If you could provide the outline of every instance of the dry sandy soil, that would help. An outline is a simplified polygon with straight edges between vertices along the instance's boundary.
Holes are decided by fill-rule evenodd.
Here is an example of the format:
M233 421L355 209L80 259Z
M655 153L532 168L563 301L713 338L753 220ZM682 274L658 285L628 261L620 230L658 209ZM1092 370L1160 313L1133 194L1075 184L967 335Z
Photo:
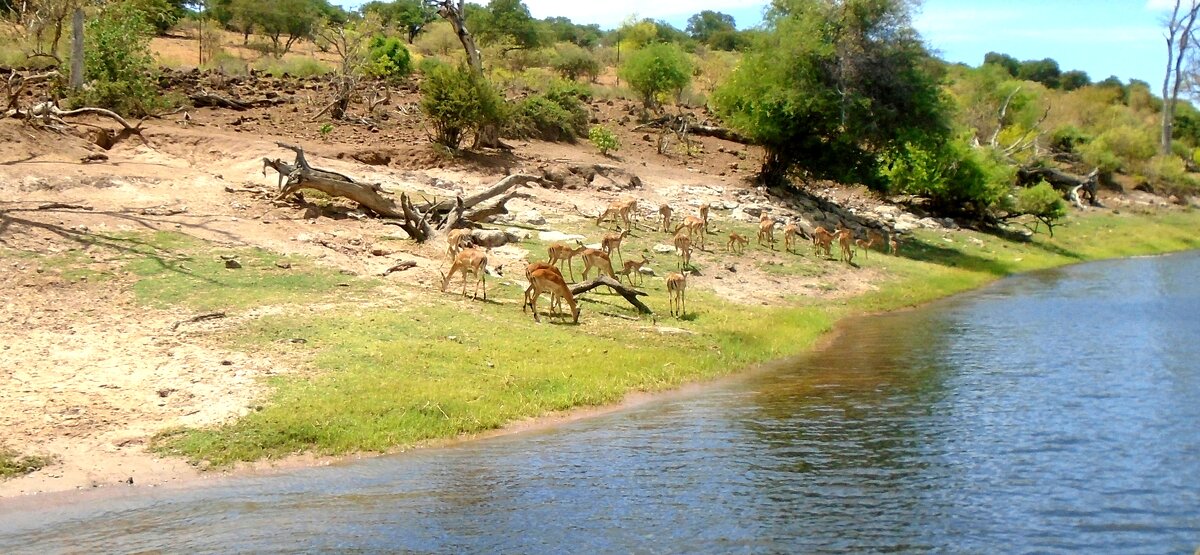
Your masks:
M101 283L65 279L61 271L20 253L80 253L103 266L121 253L82 241L112 232L155 229L180 231L222 245L260 247L282 253L307 255L332 268L376 276L399 260L417 260L416 269L391 275L383 297L432 293L445 252L440 240L421 247L407 241L388 241L380 256L381 237L397 235L397 228L341 211L318 214L308 207L271 201L267 193L276 187L275 176L262 174L262 157L289 157L274 142L300 143L315 163L396 189L414 190L445 197L486 187L510 172L541 174L568 164L608 164L622 167L642 179L640 188L621 190L603 181L571 183L565 188L530 186L530 198L508 203L515 214L537 209L548 221L541 229L595 228L584 219L615 200L636 197L648 219L660 203L671 203L681 215L703 202L732 206L762 205L783 218L793 213L746 182L758 154L741 145L703 137L699 156L660 155L627 115L637 108L625 101L593 103L594 117L616 128L624 145L617 158L601 157L589 146L517 141L513 152L472 154L457 158L439 155L428 143L414 106L415 94L402 92L388 109L389 119L377 127L340 124L328 143L308 120L323 92L320 84L263 80L251 84L220 81L221 90L247 98L263 98L268 91L286 102L243 112L201 109L146 123L146 143L131 137L106 152L83 138L32 129L14 120L0 120L0 251L0 351L0 442L23 452L54 455L58 462L34 474L0 483L0 496L130 483L151 485L195 476L198 472L179 460L161 459L145 452L147 438L166 427L215 423L239 416L262 392L260 378L295 367L294 361L269 360L257 353L234 352L209 339L211 333L273 308L226 319L174 326L192 314L137 305L129 291L130 275ZM772 303L797 294L832 296L860 293L877 277L871 270L848 270L831 262L829 275L816 279L774 277L757 270L755 264L711 248L698 259L715 270L688 282L740 303ZM499 249L493 255L493 266L520 265L531 254L518 246ZM845 203L865 205L875 201L852 191L839 191ZM105 162L83 163L81 158L99 152L108 156ZM716 226L730 218L730 210L715 210ZM43 208L49 203L81 205L88 209ZM739 262L737 274L719 269L728 261ZM746 257L782 257L751 249Z

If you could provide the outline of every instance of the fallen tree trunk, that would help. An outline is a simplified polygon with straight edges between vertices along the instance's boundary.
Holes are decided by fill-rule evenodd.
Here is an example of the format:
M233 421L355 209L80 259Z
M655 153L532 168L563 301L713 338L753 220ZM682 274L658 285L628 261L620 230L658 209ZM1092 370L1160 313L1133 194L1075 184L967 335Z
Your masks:
M188 95L194 106L198 108L203 107L213 107L231 109L237 111L243 111L252 107L252 104L233 99L227 98L202 91Z
M1097 197L1099 169L1095 169L1087 175L1082 177L1076 176L1054 168L1038 166L1024 166L1018 168L1018 181L1023 185L1030 186L1044 180L1056 189L1062 192L1078 207L1082 208L1082 200L1087 200L1090 206L1103 207Z
M642 314L653 314L653 311L638 299L639 296L647 296L647 293L628 287L606 275L601 275L590 281L575 285L571 290L573 296L576 296L601 286L607 286L619 294Z
M540 182L540 177L524 174L513 174L505 177L495 184L481 192L461 198L461 205L464 210L469 209L496 196L504 194L514 187L531 181ZM416 207L425 212L431 212L437 214L447 213L454 209L458 201L447 200L425 203Z
M727 128L714 126L700 125L694 125L690 127L690 131L696 135L712 137L732 142L743 144L751 144L750 140Z

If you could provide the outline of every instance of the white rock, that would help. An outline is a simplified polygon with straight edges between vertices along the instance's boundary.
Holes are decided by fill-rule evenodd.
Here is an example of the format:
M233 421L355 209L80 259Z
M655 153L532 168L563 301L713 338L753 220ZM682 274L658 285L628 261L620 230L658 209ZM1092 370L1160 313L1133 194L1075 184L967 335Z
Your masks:
M570 241L581 240L585 238L583 235L573 234L568 234L557 231L544 231L538 233L538 239L542 241L551 242L566 242Z
M655 253L662 254L672 253L676 252L676 248L672 245L658 244L651 248Z

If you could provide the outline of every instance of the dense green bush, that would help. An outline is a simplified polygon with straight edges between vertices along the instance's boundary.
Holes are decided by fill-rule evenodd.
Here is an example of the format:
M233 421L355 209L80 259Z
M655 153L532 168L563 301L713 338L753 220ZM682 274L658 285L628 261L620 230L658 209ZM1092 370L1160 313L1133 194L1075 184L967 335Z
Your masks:
M934 147L907 142L902 149L887 156L881 171L888 181L890 191L927 197L936 211L944 213L978 216L985 215L1008 194L1015 180L1015 169L1001 158L999 154L988 148L973 148L963 140L951 140Z
M568 82L554 84L544 93L528 97L517 105L508 123L505 135L523 138L536 138L549 141L573 141L587 132L588 112L584 102L590 98L590 91Z
M491 125L501 126L506 117L504 101L488 81L464 66L453 67L443 64L430 67L421 85L421 107L433 125L433 141L452 149L458 148L466 134Z
M1058 191L1045 181L1042 181L1031 187L1021 189L1017 192L1015 200L1015 208L1017 213L1034 217L1041 222L1045 223L1052 237L1054 223L1066 216L1066 204Z
M607 155L609 151L617 151L620 147L619 141L613 132L604 126L597 125L590 128L588 135L590 142L599 150L602 155Z
M71 99L74 104L104 107L124 115L144 116L169 108L169 100L160 95L157 84L158 74L149 46L155 28L146 20L145 13L135 2L122 1L109 4L94 18L87 22L85 37L85 51L84 68L88 84Z
M619 70L619 75L627 84L641 96L645 109L656 110L665 94L674 92L677 96L690 82L692 77L692 64L687 54L677 44L655 43L640 49L631 54Z
M1187 173L1185 160L1173 155L1155 155L1142 166L1142 172L1148 183L1153 190L1165 194L1195 194L1198 186L1197 180Z
M370 50L368 62L365 69L366 73L370 76L392 81L398 81L408 76L412 71L412 65L410 53L399 38L380 35L372 38L369 46Z
M600 73L600 63L596 56L589 50L570 43L563 43L555 46L556 56L553 63L553 69L565 78L573 80L583 77L587 77L589 81L594 81Z
M1121 170L1128 171L1147 161L1154 156L1157 150L1157 142L1154 129L1150 127L1136 127L1129 125L1122 125L1103 132L1093 140L1079 148L1080 153L1087 164L1108 172Z

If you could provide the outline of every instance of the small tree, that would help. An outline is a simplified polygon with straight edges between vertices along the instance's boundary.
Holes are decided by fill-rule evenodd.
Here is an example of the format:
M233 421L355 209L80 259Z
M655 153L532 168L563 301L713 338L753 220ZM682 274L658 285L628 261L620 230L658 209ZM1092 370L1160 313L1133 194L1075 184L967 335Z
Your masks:
M597 125L592 127L589 131L589 140L599 151L603 155L607 156L609 151L614 151L619 150L620 146L618 139L612 131L605 127Z
M1066 205L1061 196L1049 183L1042 181L1035 186L1022 189L1016 194L1016 208L1019 213L1029 215L1047 226L1049 233L1053 238L1053 227L1055 223L1066 215ZM1035 224L1034 232L1037 229Z
M489 125L498 127L503 119L503 103L498 93L484 78L468 68L440 64L427 71L421 85L421 108L433 124L433 141L453 150L457 150L467 132L476 132Z
M591 81L595 80L600 71L599 61L591 51L571 43L563 43L555 46L556 58L553 63L553 68L565 78L573 80L586 76Z
M660 106L660 96L673 92L677 97L690 82L692 77L692 65L686 53L677 44L655 43L638 50L631 55L619 70L619 75L637 92L641 95L644 109L657 111Z
M380 34L371 39L369 57L365 71L370 76L384 79L394 82L402 79L408 76L412 70L411 56L400 40L394 37L387 37Z
M86 48L84 61L85 75L92 85L81 91L75 103L104 107L126 115L143 116L166 107L168 103L159 93L157 86L158 75L149 46L155 28L145 19L145 14L133 1L120 1L106 5L97 17L88 22L85 37Z

